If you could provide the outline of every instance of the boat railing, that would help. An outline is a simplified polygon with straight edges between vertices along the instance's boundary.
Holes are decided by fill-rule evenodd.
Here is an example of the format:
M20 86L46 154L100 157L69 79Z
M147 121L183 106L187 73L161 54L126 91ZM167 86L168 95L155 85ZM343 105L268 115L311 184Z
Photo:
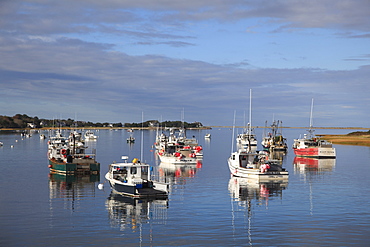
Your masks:
M94 153L89 154L91 153L85 153L83 154L76 154L72 155L76 158L87 157L94 157L97 155Z

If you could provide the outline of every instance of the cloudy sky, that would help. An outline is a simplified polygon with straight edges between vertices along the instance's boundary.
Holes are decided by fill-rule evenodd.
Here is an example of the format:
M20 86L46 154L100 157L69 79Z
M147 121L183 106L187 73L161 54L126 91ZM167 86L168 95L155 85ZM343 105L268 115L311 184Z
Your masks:
M314 0L310 1L288 0L190 0L186 1L166 0L67 0L59 1L37 0L1 0L0 7L0 115L12 116L18 113L45 118L68 118L97 122L140 122L143 111L145 120L180 120L184 110L184 120L188 122L200 121L205 125L232 125L235 110L237 125L244 125L244 114L248 121L249 101L249 89L252 89L252 124L261 126L274 118L282 121L285 126L307 126L309 122L311 99L314 98L313 126L358 127L370 127L370 0Z

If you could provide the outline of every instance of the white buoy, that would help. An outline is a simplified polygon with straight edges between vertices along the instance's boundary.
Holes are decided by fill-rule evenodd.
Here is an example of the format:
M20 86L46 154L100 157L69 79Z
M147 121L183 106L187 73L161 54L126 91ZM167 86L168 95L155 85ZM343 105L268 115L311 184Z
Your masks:
M98 189L101 190L105 187L104 186L101 182L99 185L98 183Z

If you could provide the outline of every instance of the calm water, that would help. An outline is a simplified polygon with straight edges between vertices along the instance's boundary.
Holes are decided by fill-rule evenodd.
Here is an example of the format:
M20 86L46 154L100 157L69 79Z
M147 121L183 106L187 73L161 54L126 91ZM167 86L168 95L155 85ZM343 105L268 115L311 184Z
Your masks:
M114 131L102 130L96 133L99 137L97 143L89 143L90 148L97 148L97 158L101 165L101 176L77 179L49 175L46 153L47 149L47 140L40 140L38 133L24 140L17 134L0 134L0 140L5 144L0 149L1 184L0 195L0 246L84 246L88 245L103 246L311 246L368 246L370 239L370 164L370 148L364 147L335 145L337 152L337 159L331 162L309 163L294 164L294 155L291 149L284 158L283 165L290 172L289 183L258 184L240 179L230 178L226 161L231 151L231 129L214 129L210 131L188 131L188 136L195 135L204 149L203 164L196 167L184 167L176 171L168 167L159 166L151 147L155 138L155 131L144 131L143 155L146 162L154 165L161 178L171 182L171 193L168 200L147 201L143 200L133 200L112 194L108 185L103 178L110 162L120 160L121 155L140 158L140 132L134 132L137 142L131 146L125 142L129 134L123 130ZM291 148L293 138L297 138L305 130L283 130ZM319 130L315 133L349 133L337 130ZM204 135L209 132L213 135L210 141L204 140ZM259 129L255 131L260 142L263 131ZM103 191L97 189L99 183L105 183Z

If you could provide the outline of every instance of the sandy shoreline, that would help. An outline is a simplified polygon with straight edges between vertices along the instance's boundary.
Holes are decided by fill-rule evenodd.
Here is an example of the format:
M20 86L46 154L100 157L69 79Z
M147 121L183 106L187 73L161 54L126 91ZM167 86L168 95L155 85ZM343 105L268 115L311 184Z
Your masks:
M329 141L333 143L334 144L346 145L350 145L369 146L370 148L370 134L352 135L347 135L324 135L320 136L321 138Z

